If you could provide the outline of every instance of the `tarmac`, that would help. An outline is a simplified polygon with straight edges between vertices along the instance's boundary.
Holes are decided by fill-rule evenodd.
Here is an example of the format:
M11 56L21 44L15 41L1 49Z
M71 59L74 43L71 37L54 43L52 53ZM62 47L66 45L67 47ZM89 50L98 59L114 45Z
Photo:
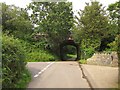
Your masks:
M92 88L118 88L118 80L119 68L118 67L114 67L102 66L94 65L80 64L80 66L83 72L84 76L87 80L89 84Z

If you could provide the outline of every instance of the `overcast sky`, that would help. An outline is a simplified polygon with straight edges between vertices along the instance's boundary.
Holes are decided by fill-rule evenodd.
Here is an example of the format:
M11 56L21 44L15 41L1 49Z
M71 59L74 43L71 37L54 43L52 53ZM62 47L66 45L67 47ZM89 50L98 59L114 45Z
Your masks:
M25 8L27 4L28 5L31 1L32 0L0 0L0 2L4 2L9 5L12 4L13 4L22 8ZM67 0L73 2L73 10L75 11L80 9L84 9L85 3L86 2L90 2L90 0ZM103 4L103 6L106 6L106 8L109 4L114 3L117 1L120 1L118 0L96 0ZM39 1L41 0L37 0Z

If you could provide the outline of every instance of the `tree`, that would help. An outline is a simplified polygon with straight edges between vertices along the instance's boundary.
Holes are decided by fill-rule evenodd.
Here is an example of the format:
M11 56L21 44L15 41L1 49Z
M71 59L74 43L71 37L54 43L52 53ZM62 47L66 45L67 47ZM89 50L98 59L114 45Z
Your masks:
M110 44L111 49L112 51L112 49L116 51L117 51L117 48L114 48L120 45L116 45L119 43L117 43L119 39L117 38L119 38L120 28L120 20L119 22L120 18L120 13L119 15L120 11L120 1L118 1L114 3L109 5L108 9L107 9L109 12L110 24L109 22L110 28L110 32L111 30L110 34L111 32L110 36L113 40L112 43L108 44L109 46Z
M24 39L28 39L28 36L29 38L32 32L33 32L32 27L33 27L29 19L27 11L25 9L17 7L13 5L7 5L4 3L0 4L2 5L2 23L3 33L8 33L8 35L13 35L17 38Z
M108 19L105 9L104 11L104 7L101 6L103 5L98 3L100 2L94 1L90 3L86 3L86 5L84 9L85 10L82 10L78 13L80 17L81 18L76 17L77 21L77 27L79 27L79 32L82 34L79 34L83 36L81 36L82 40L82 43L84 47L85 48L89 48L89 47L93 48L98 51L102 48L101 44L103 39L104 38L106 37L108 33L107 33L109 29L108 26Z
M73 18L72 14L73 14L72 10L72 6L71 3L67 2L34 2L30 3L29 8L27 9L32 11L32 13L30 17L31 21L32 19L32 23L37 25L38 26L37 29L37 33L42 33L46 34L47 38L46 37L47 41L47 42L53 51L55 51L58 55L59 48L59 44L69 36L69 30L72 28L73 24Z
M120 1L118 1L114 3L109 5L107 10L109 11L111 22L112 20L112 23L118 24L118 19L120 15L119 16L120 10Z
M114 49L115 48L115 51L117 51L118 55L119 62L118 63L120 63L120 1L114 3L109 5L108 9L110 14L111 23L110 24L111 24L111 26L114 25L116 28L115 30L114 27L113 28L111 27L111 30L117 33L115 34L116 36L115 36L115 40L111 44L113 44L111 46L113 46L113 48L112 49ZM120 77L118 78L119 80L120 81ZM120 68L120 64L118 64ZM119 75L120 75L120 72L119 72ZM114 45L114 46L113 46ZM117 46L117 47L116 46ZM116 47L116 48L115 47ZM119 83L120 83L120 82ZM119 88L120 88L120 87Z

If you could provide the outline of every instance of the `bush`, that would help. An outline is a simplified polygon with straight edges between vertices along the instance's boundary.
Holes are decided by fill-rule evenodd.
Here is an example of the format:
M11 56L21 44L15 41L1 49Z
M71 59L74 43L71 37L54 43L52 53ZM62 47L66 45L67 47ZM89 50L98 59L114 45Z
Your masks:
M25 64L26 66L25 57L24 53L25 53L21 46L21 42L20 44L19 40L15 39L12 37L8 37L8 36L3 34L2 41L2 73L3 71L2 76L2 87L5 88L15 88L17 82L20 80L24 70L25 70Z
M82 59L78 61L80 62L78 63L83 64L87 64L87 60L84 60Z
M20 41L21 43L24 50L25 50L26 60L28 62L33 62L46 61L54 61L54 60L58 58L56 56L52 54L47 51L43 50L43 48L39 47L36 46L36 44L34 45L28 42L21 40Z
M118 38L120 37L116 36L114 41L110 43L107 44L108 47L110 47L110 48L106 48L106 51L117 51L118 47L117 42L118 44Z
M19 81L16 83L15 88L26 88L27 84L30 82L31 78L31 72L30 74L29 70L25 69L22 74L21 76L21 80L20 78Z
M38 52L32 52L28 54L28 56L27 61L32 62L33 60L33 62L46 61L54 61L55 60L54 56L51 55L47 53L40 51Z
M87 59L91 57L95 52L94 48L90 47L89 48L85 48L82 52L81 55L82 53L81 58L82 59Z

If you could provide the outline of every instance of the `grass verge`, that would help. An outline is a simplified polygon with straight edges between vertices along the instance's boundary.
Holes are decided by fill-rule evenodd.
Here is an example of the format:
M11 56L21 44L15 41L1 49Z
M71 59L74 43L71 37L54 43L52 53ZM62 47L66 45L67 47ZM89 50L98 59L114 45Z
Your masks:
M29 71L27 70L29 69L25 69L23 72L23 75L22 73L21 77L17 83L16 82L15 88L27 88L28 83L31 81L31 75Z
M83 64L87 64L87 60L82 60L84 59L78 61L80 62L78 63Z

